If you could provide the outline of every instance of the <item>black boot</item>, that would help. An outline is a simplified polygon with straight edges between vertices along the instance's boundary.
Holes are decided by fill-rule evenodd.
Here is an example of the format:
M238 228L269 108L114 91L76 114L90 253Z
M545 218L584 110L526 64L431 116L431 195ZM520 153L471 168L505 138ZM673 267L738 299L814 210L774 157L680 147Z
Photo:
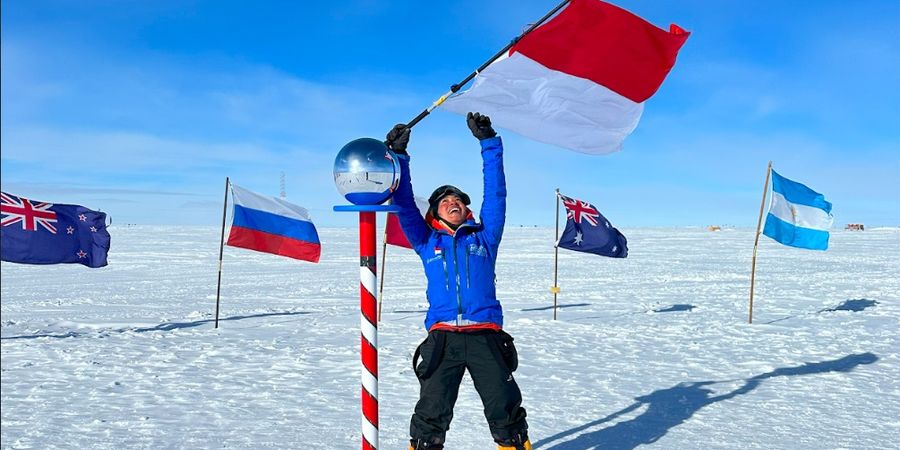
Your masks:
M497 441L498 446L498 450L532 450L532 446L526 432L522 430L522 432L515 434L512 438L500 441Z
M442 443L430 443L420 439L418 440L410 440L409 450L442 450L444 447Z

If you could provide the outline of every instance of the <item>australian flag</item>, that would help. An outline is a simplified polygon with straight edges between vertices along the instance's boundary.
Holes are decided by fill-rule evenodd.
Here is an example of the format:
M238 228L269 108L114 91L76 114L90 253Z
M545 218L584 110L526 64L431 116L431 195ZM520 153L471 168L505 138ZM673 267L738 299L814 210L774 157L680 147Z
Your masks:
M107 254L110 247L110 236L106 228L106 214L77 205L53 204L32 200L2 192L0 238L2 245L0 252L3 261L30 264L78 263L94 268L107 266Z
M626 258L628 253L626 237L612 226L608 220L592 205L586 202L560 195L567 212L567 220L566 227L557 244L560 248L617 258Z

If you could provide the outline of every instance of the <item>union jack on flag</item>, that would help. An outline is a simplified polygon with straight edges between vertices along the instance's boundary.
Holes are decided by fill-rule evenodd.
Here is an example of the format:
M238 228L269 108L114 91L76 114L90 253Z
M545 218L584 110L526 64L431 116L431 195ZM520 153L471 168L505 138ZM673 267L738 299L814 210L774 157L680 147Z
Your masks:
M0 207L3 217L0 225L6 227L21 222L23 230L36 231L39 225L51 233L56 234L57 230L55 224L57 221L57 214L50 209L54 205L46 202L33 202L28 199L23 197L19 197L3 192L0 196L2 200Z
M110 246L110 236L106 228L106 214L80 205L52 203L33 200L5 192L0 192L0 210L2 216L0 226L0 259L9 262L28 264L46 264L75 263L94 268L107 265L107 256Z
M561 195L558 196L567 210L567 220L566 227L557 243L557 247L571 250L618 258L626 258L628 251L626 237L614 227L610 223L593 205L587 202Z
M567 211L567 218L571 219L580 224L584 220L593 226L598 225L598 218L601 217L599 211L587 202L562 196L563 203Z

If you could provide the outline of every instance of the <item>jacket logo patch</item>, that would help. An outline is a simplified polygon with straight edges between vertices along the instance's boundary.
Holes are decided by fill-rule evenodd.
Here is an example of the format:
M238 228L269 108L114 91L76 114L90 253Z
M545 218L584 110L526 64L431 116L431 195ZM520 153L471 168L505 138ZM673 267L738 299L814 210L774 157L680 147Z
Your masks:
M478 244L472 243L474 244L469 244L468 249L468 254L484 257L488 257L487 248L483 245Z
M438 247L434 247L434 256L429 258L425 260L425 264L429 264L438 261L442 260L442 249Z

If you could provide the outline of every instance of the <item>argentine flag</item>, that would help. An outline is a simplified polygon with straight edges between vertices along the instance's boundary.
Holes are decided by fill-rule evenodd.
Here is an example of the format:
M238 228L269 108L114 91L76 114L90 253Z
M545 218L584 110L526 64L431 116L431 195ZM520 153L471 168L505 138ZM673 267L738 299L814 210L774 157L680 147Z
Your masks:
M823 195L814 191L803 184L787 179L772 170L773 182L773 193L769 211L764 227L763 234L783 244L795 247L819 250L826 250L828 245L829 230L833 223L832 204L824 199Z

